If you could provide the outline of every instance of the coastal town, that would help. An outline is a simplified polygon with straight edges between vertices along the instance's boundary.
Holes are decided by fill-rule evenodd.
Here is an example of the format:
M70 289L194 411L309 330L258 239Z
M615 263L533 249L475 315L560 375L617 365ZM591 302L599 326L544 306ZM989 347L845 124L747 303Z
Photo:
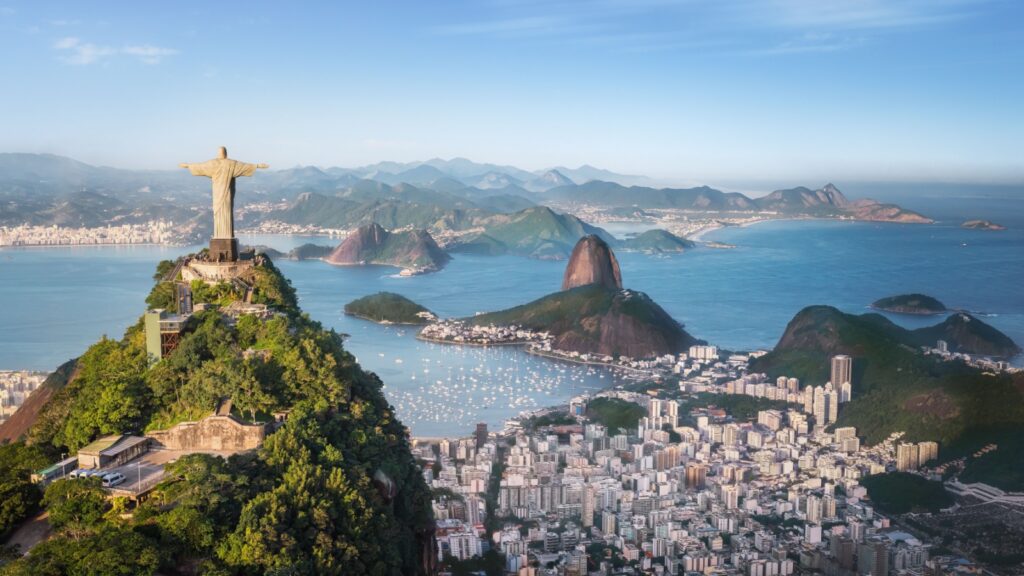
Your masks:
M537 411L507 422L502 431L490 434L482 423L469 438L417 442L415 454L425 462L423 474L433 489L439 557L457 566L472 566L497 553L505 573L526 575L733 574L748 576L782 576L793 573L934 575L976 573L982 571L953 546L936 546L938 517L957 518L961 504L904 519L879 509L862 481L871 476L897 471L924 479L938 478L941 471L929 466L939 458L939 445L934 441L908 442L899 432L870 447L862 445L855 427L829 427L849 392L850 357L833 357L830 375L839 385L802 386L797 379L781 377L770 383L763 374L746 374L746 364L737 354L721 359L714 348L701 346L676 358L677 378L659 387L654 381L633 389L618 388L571 399L567 405ZM952 480L949 488L963 505L1024 513L1024 498L981 484L968 485ZM754 397L758 409L740 409L736 396ZM1024 525L1012 513L1008 515L1020 532Z
M15 371L3 370L0 374L0 424L11 417L24 402L32 392L41 386L47 376L45 372L19 370Z
M17 226L0 226L0 247L17 246L69 246L92 245L153 244L174 244L181 241L181 227L170 221L157 220L143 223L112 225L97 227L66 227L54 225L46 226L38 226L25 224Z

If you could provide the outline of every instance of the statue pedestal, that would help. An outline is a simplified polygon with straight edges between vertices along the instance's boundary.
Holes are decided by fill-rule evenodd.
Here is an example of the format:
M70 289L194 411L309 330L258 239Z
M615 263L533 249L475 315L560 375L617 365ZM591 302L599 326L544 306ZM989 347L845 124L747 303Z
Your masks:
M209 255L210 262L227 263L237 262L238 258L238 242L236 238L214 238L210 240Z
M253 268L253 260L239 260L232 262L205 262L193 260L181 269L183 281L189 282L196 280L201 280L210 285L214 285L221 282L229 282L236 278L247 276Z

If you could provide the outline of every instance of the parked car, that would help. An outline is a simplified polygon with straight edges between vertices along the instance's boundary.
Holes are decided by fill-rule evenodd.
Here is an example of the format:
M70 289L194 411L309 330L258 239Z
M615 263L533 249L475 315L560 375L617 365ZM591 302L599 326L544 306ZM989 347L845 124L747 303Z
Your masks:
M118 485L124 482L125 478L124 474L117 472L112 472L114 473L109 473L102 477L102 483L104 487L113 487Z
M83 477L88 470L82 469L76 469L67 475L70 478L75 479Z

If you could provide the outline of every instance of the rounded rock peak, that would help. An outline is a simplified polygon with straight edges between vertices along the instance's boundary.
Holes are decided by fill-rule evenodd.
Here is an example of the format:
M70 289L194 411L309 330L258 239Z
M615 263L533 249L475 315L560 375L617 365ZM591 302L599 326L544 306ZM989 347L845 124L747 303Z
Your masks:
M622 288L622 283L619 265L613 252L607 243L598 236L592 234L583 237L579 240L574 248L563 277L562 290L567 290L581 286L596 284L615 290Z

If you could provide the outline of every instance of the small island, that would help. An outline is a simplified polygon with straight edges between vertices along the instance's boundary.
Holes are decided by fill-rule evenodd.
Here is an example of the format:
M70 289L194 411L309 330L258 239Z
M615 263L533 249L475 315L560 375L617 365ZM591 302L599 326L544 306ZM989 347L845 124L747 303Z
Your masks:
M915 293L892 296L880 299L871 304L871 308L882 311L891 313L915 315L932 315L944 313L948 310L942 302L933 297L922 294Z
M435 315L426 308L399 294L388 292L379 292L379 293L363 297L348 303L344 308L345 314L383 324L425 325L436 319Z
M736 245L717 241L705 241L704 246L708 248L719 249L733 249L737 247Z
M992 231L1002 231L1006 229L1005 226L986 220L975 219L966 221L961 224L961 228L968 229Z

